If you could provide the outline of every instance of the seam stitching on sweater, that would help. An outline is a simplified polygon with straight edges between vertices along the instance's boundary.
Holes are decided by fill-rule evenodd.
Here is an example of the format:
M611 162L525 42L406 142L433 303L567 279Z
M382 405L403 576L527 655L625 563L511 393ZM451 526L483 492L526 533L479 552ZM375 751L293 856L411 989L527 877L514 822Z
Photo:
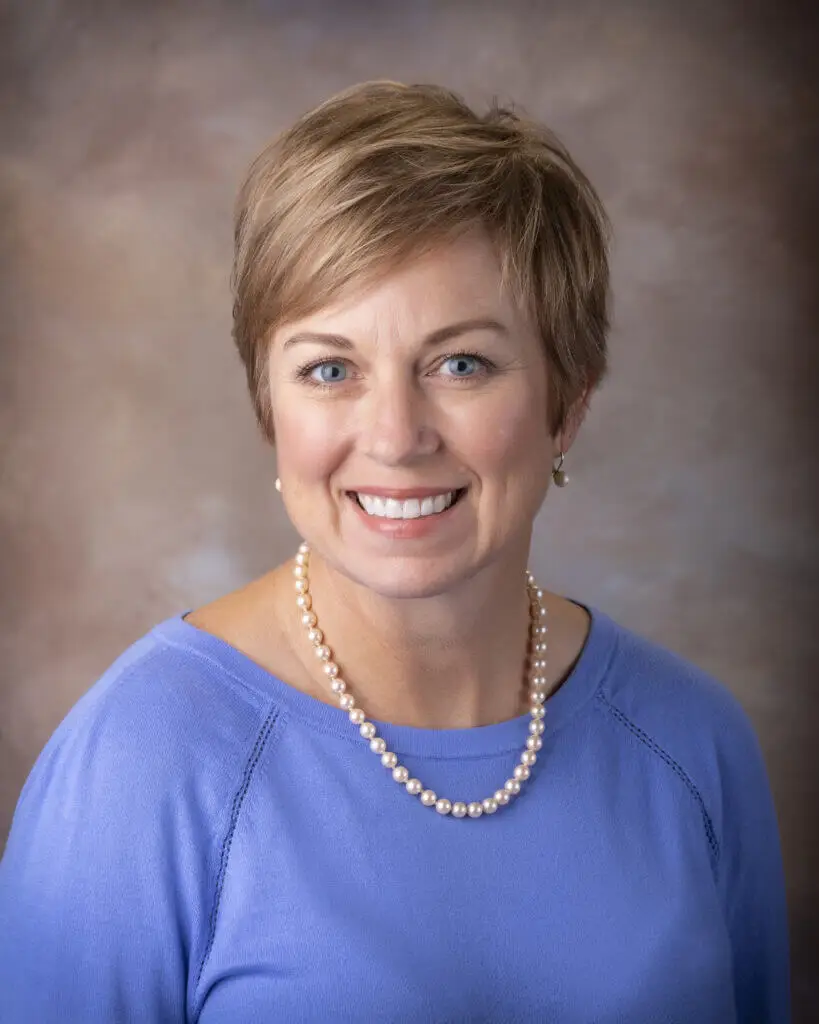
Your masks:
M255 769L260 759L271 731L278 717L278 708L273 708L263 723L247 762L240 785L234 796L229 823L221 848L213 906L210 917L208 941L197 974L194 990L198 988L205 967L211 953L215 937L217 920L232 843L244 799L251 783ZM198 1022L200 1013L195 1015Z
M672 757L621 711L609 702L601 690L597 697L618 721L630 731L654 753L658 756L678 775L694 798L700 810L702 817L707 840L714 858L718 863L720 856L720 850L712 822L704 801L697 787L682 767Z

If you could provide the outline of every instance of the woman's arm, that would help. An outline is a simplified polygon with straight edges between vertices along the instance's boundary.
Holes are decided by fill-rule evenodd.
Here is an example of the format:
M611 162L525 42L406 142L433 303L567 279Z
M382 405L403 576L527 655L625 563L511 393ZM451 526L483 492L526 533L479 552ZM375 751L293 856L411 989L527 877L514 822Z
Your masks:
M722 788L723 823L719 871L719 882L732 944L738 1024L789 1024L791 1016L788 921L785 885L777 818L762 752L750 722L743 714L730 733L723 751Z

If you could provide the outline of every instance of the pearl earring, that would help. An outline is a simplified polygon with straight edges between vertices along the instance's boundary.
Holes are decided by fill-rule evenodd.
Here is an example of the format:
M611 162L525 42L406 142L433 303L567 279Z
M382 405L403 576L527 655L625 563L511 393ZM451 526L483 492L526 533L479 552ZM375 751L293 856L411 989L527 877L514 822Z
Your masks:
M557 467L553 468L552 473L553 481L557 487L565 487L569 482L569 476L562 468L565 457L564 453L561 450Z
M282 489L281 479L278 476L275 480L275 488L277 492L281 493Z

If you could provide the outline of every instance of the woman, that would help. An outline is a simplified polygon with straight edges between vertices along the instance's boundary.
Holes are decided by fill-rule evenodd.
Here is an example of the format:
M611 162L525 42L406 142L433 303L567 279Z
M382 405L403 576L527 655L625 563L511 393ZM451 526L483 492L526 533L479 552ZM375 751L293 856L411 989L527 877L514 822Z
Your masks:
M42 753L22 793L0 875L3 1021L392 1022L785 1022L789 1016L786 914L777 825L763 762L750 722L726 689L689 664L621 627L599 611L540 588L526 571L533 523L550 484L568 483L564 465L593 392L606 372L607 282L606 215L586 178L550 132L498 108L481 117L440 88L374 82L331 98L261 153L240 193L236 225L234 330L259 422L277 452L282 501L304 541L294 560L203 608L160 624L127 651L72 710Z

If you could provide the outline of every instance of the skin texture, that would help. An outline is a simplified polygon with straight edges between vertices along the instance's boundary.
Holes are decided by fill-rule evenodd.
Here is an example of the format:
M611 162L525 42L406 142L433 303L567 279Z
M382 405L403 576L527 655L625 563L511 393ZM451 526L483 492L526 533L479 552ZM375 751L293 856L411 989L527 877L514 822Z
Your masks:
M528 612L524 580L534 518L548 490L554 458L570 449L586 405L579 403L561 436L550 438L547 427L547 360L531 323L501 289L500 266L491 244L480 234L470 234L420 257L302 321L281 326L270 342L270 387L283 500L297 531L311 544L311 590L320 625L348 684L370 717L423 728L468 727L504 720L526 710L525 662ZM296 615L291 565L284 565L255 584L188 619L224 636L290 683L334 704ZM349 492L361 489L467 490L446 515L414 536L372 529ZM550 620L550 677L555 687L566 676L583 645L588 627L586 611L547 591ZM439 332L478 319L498 326L472 326L444 339ZM320 334L347 339L305 337Z

